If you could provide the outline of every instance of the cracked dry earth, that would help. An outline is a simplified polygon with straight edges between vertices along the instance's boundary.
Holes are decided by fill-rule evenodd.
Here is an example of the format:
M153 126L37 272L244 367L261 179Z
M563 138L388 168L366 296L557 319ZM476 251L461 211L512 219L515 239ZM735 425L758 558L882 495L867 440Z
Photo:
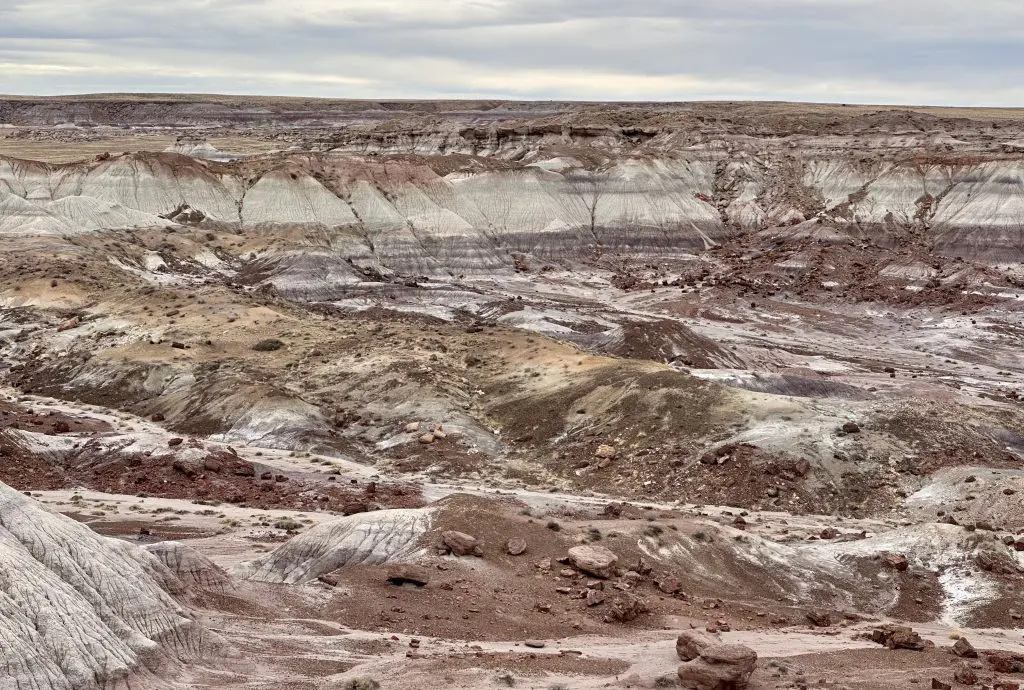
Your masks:
M766 104L387 103L182 96L0 99L0 689L184 688L295 689L564 688L1015 688L1024 681L1024 362L1021 357L1024 238L1024 122L1017 111Z

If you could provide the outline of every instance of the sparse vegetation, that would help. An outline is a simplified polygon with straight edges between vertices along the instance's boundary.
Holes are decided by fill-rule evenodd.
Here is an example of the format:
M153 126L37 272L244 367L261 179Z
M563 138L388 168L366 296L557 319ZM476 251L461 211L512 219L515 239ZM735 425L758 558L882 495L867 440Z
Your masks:
M302 523L291 518L281 518L276 521L273 526L278 529L291 532L302 530Z
M379 690L381 686L376 680L368 677L363 677L361 678L349 679L341 685L342 690Z
M285 345L285 343L277 339L265 339L258 342L252 346L252 350L260 352L271 352L281 350Z

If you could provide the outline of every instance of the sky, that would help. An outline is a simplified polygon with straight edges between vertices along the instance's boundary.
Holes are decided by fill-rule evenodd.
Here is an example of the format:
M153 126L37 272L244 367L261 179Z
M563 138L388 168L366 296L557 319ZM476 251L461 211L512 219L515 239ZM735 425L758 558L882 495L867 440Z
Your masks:
M1024 106L1024 3L1020 0L17 0L0 0L0 93L44 95L108 92L176 92L284 95L347 98L491 98L577 100L783 100L860 103L1001 106Z

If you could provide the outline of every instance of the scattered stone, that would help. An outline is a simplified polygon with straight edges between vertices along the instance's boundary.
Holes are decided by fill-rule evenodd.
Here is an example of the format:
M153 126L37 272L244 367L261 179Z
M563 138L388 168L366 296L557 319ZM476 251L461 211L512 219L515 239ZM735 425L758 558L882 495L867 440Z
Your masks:
M848 434L853 434L860 433L861 427L855 422L848 422L842 425L842 431Z
M1012 557L1005 553L1000 553L993 551L986 550L978 553L975 558L978 567L987 572L992 572L998 574L1012 574L1016 573L1018 569Z
M337 587L340 581L335 577L329 574L325 574L318 577L317 579L318 581L331 587Z
M613 458L616 454L616 450L613 446L602 444L597 449L595 452L595 456L599 458L605 459L609 459Z
M184 475L190 479L195 478L198 474L197 470L191 464L179 459L173 461L172 465L172 469Z
M813 626L820 627L830 627L833 623L833 617L831 612L821 609L810 609L805 615L807 619Z
M594 607L603 604L607 596L602 591L594 589L588 589L585 600L588 607Z
M421 444L425 445L429 445L434 443L436 439L434 433L427 433L420 436L418 440Z
M931 686L932 690L953 690L950 684L941 681L935 678L931 678Z
M888 568L901 572L905 572L909 567L908 559L904 555L898 554L887 554L883 559L883 565Z
M1001 673L1017 673L1024 672L1024 654L1017 654L1009 652L999 651L990 651L984 653L986 659L989 663L994 671Z
M524 646L531 648L540 649L545 648L546 645L545 642L537 640L528 640L524 642Z
M825 540L835 539L839 534L838 530L834 528L830 527L822 530L820 534L820 539Z
M646 602L641 598L627 592L623 592L612 599L610 609L605 618L606 622L627 622L635 620L638 617L649 612L649 608Z
M955 666L954 673L954 680L959 683L967 685L973 685L979 681L977 672L973 669L969 663L962 661Z
M406 433L410 433L410 434L419 432L420 428L420 422L413 422L406 425L405 429Z
M506 550L509 555L516 556L524 554L527 550L528 546L526 540L519 538L513 538L508 541L506 545Z
M592 545L584 545L571 548L568 552L570 563L579 570L594 577L608 579L614 576L614 570L619 558L612 552L604 547Z
M682 590L682 586L679 580L673 576L667 575L656 580L656 585L661 592L671 595L677 594Z
M172 438L168 440L168 447L176 447L182 444L184 440L181 438Z

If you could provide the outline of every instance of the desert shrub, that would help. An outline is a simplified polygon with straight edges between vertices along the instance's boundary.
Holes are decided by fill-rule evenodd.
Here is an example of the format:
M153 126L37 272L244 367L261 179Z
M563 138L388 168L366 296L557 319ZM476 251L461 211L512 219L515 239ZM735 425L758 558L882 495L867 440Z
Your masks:
M270 352L279 350L284 347L284 343L282 341L275 339L264 339L252 346L252 350L263 352Z
M380 684L372 678L362 677L363 678L348 679L342 686L342 690L379 690Z
M302 524L294 519L288 518L281 518L274 523L275 528L287 531L296 531L302 529Z

